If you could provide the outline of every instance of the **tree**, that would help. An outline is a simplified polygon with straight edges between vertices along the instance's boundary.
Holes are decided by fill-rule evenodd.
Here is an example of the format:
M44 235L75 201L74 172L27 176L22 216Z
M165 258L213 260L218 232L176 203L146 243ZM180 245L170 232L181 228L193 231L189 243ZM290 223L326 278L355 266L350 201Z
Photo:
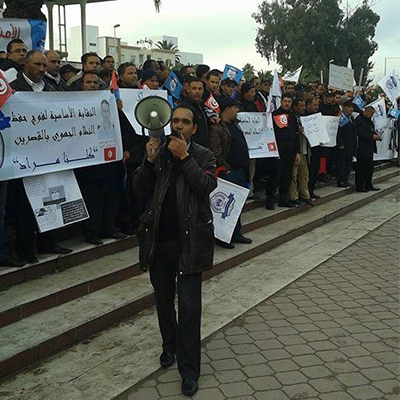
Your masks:
M246 63L242 69L242 74L243 76L246 81L250 81L256 74L254 66L253 67L250 63Z
M257 74L257 75L261 80L264 79L268 79L272 81L273 80L273 76L272 71L269 71L259 70Z
M172 51L174 53L175 57L175 64L180 63L181 56L178 54L179 50L176 45L174 45L171 41L163 40L164 41L159 41L156 43L155 44L156 47L160 49Z
M370 1L366 0L352 10L341 10L340 5L340 0L274 0L270 2L264 1L259 7L259 12L252 15L259 25L256 40L256 50L268 60L274 60L282 65L283 69L293 71L301 65L311 74L319 76L321 71L327 76L330 60L338 65L347 66L347 58L351 57L353 68L357 77L362 67L366 75L373 65L368 61L377 49L377 44L373 40L375 29L380 17L370 9Z

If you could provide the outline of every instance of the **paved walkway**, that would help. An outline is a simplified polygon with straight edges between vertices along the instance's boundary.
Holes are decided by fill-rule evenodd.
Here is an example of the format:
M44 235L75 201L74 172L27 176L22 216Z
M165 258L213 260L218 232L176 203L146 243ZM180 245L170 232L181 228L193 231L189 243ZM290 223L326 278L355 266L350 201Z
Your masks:
M260 304L205 340L203 344L202 367L199 392L194 396L193 400L316 400L400 400L399 374L400 370L399 273L399 262L400 216L394 218ZM180 378L175 366L168 370L160 370L119 397L118 400L131 400L188 399L180 394Z

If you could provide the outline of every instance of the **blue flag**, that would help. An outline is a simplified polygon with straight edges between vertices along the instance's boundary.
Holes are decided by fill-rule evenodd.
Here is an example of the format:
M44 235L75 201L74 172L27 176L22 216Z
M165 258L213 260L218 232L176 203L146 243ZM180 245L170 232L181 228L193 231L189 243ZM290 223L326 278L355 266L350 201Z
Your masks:
M388 116L390 116L396 118L396 119L399 118L400 114L400 110L396 109L395 110L392 106L392 108L390 108L388 112Z
M227 78L233 79L237 84L240 80L242 76L242 71L239 69L233 66L226 64L225 68L223 73L222 80L229 79Z
M354 98L352 103L354 104L361 110L365 104L364 100L362 98L358 93L357 96Z
M343 112L341 112L339 122L339 126L342 127L346 125L346 124L350 122L350 121L347 115Z
M168 76L167 80L164 85L164 88L168 90L174 98L178 100L180 99L180 95L183 88L183 86L175 73L171 71L170 75Z

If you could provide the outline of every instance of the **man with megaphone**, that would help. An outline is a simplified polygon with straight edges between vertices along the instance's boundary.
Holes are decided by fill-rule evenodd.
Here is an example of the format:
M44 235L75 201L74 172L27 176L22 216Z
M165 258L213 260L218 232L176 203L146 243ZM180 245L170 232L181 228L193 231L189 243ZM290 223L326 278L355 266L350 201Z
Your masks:
M179 373L182 379L182 394L191 395L197 393L200 370L201 338L200 333L202 272L213 268L214 232L209 196L217 185L215 174L216 163L213 153L208 149L192 141L192 135L196 134L197 126L194 121L194 112L189 106L179 106L172 112L171 127L172 134L162 143L160 137L151 137L146 146L146 158L134 175L134 192L146 205L146 210L141 217L141 224L136 233L139 241L140 249L140 266L143 271L149 269L151 282L154 288L159 324L163 343L160 363L162 367L170 367L177 360ZM179 312L177 321L174 305L176 287L178 294L178 304ZM150 125L154 116L150 116Z

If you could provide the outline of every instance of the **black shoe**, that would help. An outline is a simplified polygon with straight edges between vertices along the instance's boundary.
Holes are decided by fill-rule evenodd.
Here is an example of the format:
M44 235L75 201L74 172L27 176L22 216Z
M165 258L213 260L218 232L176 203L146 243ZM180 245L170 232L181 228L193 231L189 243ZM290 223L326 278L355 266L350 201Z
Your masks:
M290 203L294 204L298 206L302 204L303 204L303 200L302 202L298 197L298 199L292 200L290 200Z
M56 244L55 246L49 249L45 249L38 251L41 253L60 254L68 254L72 252L73 251L72 249L64 248Z
M31 264L35 264L39 262L39 261L35 255L28 255L23 258L25 259L27 263Z
M254 200L260 200L261 198L261 196L256 194L252 194L254 195L249 196L249 199Z
M242 235L237 237L232 237L232 241L233 243L250 244L252 243L252 240L249 238L247 238Z
M188 379L183 379L181 388L182 394L189 396L191 396L195 394L198 390L199 386L197 381Z
M265 208L268 210L275 210L275 207L273 203L272 199L267 199L266 202Z
M27 261L23 261L15 258L9 255L5 255L1 260L0 258L0 267L10 267L19 268L25 265Z
M114 232L113 234L105 236L101 236L102 239L113 239L120 240L125 239L129 236L128 235L118 232Z
M296 208L297 207L296 204L294 204L289 201L281 201L283 202L279 202L278 205L280 207L292 208Z
M310 193L310 198L315 200L320 199L321 199L321 196L318 195L314 193Z
M365 188L369 191L378 191L381 189L376 187L370 186L372 187L367 187Z
M314 207L315 205L311 199L307 199L301 198L299 200L303 203L311 206Z
M351 187L352 186L349 181L346 181L343 183L349 187Z
M349 184L348 186L345 182L338 182L337 185L337 187L345 188L349 188Z
M362 189L356 189L356 193L357 192L367 193L368 191L368 190L364 188Z
M234 244L230 243L226 243L217 239L215 243L219 246L226 249L233 249L235 248Z
M175 353L167 353L163 352L160 357L159 359L161 367L166 368L167 368L173 365L175 361L176 357Z
M121 233L122 233L128 236L132 236L135 235L136 231L134 228L123 228L121 229Z
M92 238L91 238L84 240L88 243L94 245L99 246L104 244L102 240L100 238L96 237Z

